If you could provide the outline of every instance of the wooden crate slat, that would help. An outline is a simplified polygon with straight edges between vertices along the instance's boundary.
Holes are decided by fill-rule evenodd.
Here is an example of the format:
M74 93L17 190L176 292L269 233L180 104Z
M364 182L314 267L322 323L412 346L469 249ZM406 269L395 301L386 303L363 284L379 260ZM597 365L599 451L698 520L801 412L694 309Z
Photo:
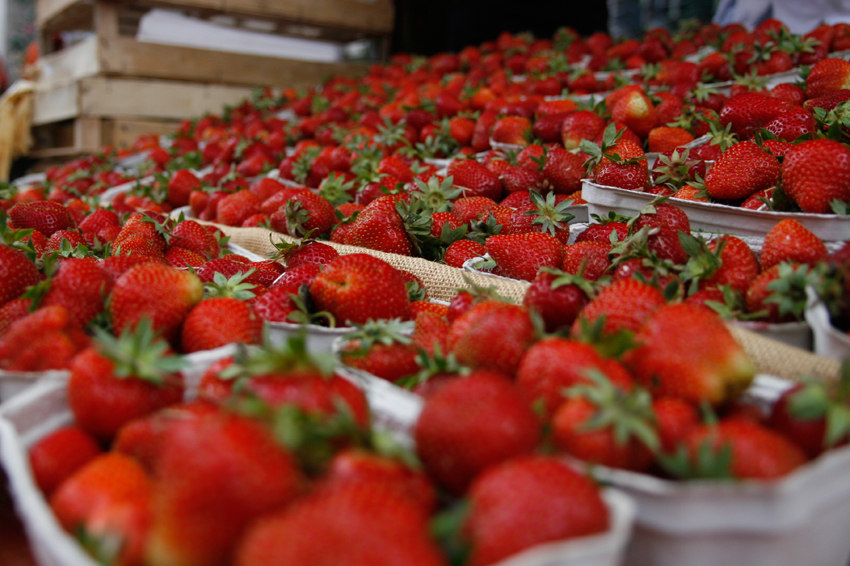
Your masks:
M79 114L93 116L115 116L166 119L182 119L200 116L206 113L220 113L225 105L231 105L239 103L250 95L253 89L245 87L239 87L176 82L96 77L80 79Z
M69 157L100 152L107 145L122 149L131 147L142 134L164 135L176 132L180 125L180 121L142 120L82 116L75 119L62 121L37 127L34 132L36 144L29 156L36 159Z
M79 115L79 84L74 82L47 90L36 90L34 101L34 111L32 125L37 126L74 118Z

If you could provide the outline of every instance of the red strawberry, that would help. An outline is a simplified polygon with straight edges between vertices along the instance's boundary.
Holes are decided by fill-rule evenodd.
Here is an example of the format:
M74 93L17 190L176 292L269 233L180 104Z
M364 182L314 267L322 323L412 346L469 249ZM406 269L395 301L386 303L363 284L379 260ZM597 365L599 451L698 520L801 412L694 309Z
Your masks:
M730 451L731 461L728 471L729 477L740 479L758 479L767 480L779 478L787 475L806 462L806 455L789 440L778 433L756 423L742 419L727 419L715 425L706 425L697 429L687 437L687 443L692 462L696 460L698 452L706 445L717 453L728 446Z
M162 334L169 342L176 343L179 333L180 324L191 309L203 297L203 285L196 275L191 273L156 263L143 263L128 270L115 281L109 304L109 309L115 333L120 334L126 329L134 327L144 317L152 320L154 330Z
M13 323L25 317L30 314L30 307L33 301L28 298L11 300L0 308L0 337L2 337Z
M651 152L664 152L671 151L694 140L694 136L682 128L665 126L653 128L648 135L648 150Z
M571 194L581 189L582 179L585 175L584 160L581 155L570 152L562 148L557 147L548 151L542 173L554 192L560 194Z
M187 169L181 169L174 172L168 182L167 187L167 202L172 206L176 208L188 205L192 191L201 189L202 183L194 173Z
M850 63L842 59L834 58L829 58L818 62L812 68L806 79L806 92L807 98L811 99L821 97L838 90L850 89Z
M172 238L170 241L170 246L187 249L199 254L204 257L206 262L219 256L220 250L218 241L214 235L202 225L192 220L185 220L175 225L172 231Z
M120 453L107 453L95 458L82 467L56 490L50 500L50 505L57 519L64 529L70 533L85 533L85 539L92 549L111 551L110 561L119 566L138 566L144 563L144 549L151 521L151 500L154 488L152 479L134 459Z
M491 468L479 476L470 488L469 495L471 509L464 525L472 550L469 566L481 566L498 563L523 550L546 543L589 536L607 530L610 522L607 509L594 482L553 457L539 456L528 456L513 459Z
M753 142L745 141L734 145L724 152L709 171L705 179L706 192L712 197L727 200L743 200L755 193L773 187L778 183L782 166L774 156L766 152Z
M390 195L385 195L371 202L358 216L345 235L345 244L377 250L402 255L412 255L412 246L403 225L402 218L396 210L394 197Z
M569 397L559 407L552 418L553 438L556 447L563 452L588 463L641 472L648 469L653 459L653 452L657 447L657 436L646 431L651 429L652 410L650 397L645 391L640 389L627 393L615 388L603 378L595 376L592 383L573 387Z
M226 564L248 524L262 515L282 507L295 498L301 488L303 480L293 458L276 443L270 431L257 421L222 412L203 413L174 423L167 430L155 468L158 479L150 536L146 546L146 564L157 566L172 564L187 564L216 566Z
M523 305L530 311L535 311L543 320L547 332L551 333L561 329L567 329L571 327L578 313L588 300L587 287L581 279L571 277L561 272L553 272L540 270L523 297Z
M70 315L64 307L56 305L42 308L19 319L12 323L0 339L0 369L15 371L41 371L67 368L70 361L82 350L88 346L89 339L78 326L73 323Z
M72 425L61 428L42 438L29 449L29 461L36 484L45 496L49 497L62 482L102 452L95 439L80 428Z
M391 485L382 485L375 482L356 482L311 494L294 505L274 513L251 525L239 546L234 562L235 566L248 566L258 564L274 564L278 566L314 565L340 563L352 566L392 566L398 564L413 566L444 566L446 562L435 543L427 534L427 518L418 505Z
M826 139L801 142L787 154L782 164L783 187L786 193L804 212L821 213L829 213L833 202L850 203L850 149L838 142Z
M101 269L94 263L85 259L69 258L61 262L56 273L50 281L50 287L42 299L41 306L61 305L67 309L74 323L81 328L85 327L95 316L104 310L104 301L111 291L113 283L112 277Z
M0 244L0 306L21 296L27 287L37 284L41 278L39 271L31 261L21 252L7 245Z
M783 112L789 109L791 105L784 101L761 93L746 93L731 97L724 106L720 113L720 123L724 128L731 123L731 131L743 140L749 139L758 129L764 127L772 121Z
M61 204L47 200L41 201L15 204L9 211L9 217L16 229L25 229L32 228L42 233L45 237L49 238L57 231L73 228L76 224L70 212Z
M310 293L316 305L317 310L326 310L334 316L339 324L362 324L369 320L400 318L404 320L409 318L409 298L404 279L399 272L383 260L364 254L352 254L338 257L330 263L317 275L310 287Z
M574 245L564 246L564 259L561 268L564 272L575 275L582 275L587 281L596 281L606 272L611 265L608 255L613 247L607 242L591 241L577 241Z
M521 191L537 190L544 181L544 176L540 171L520 166L508 166L505 170L500 173L500 179L505 190L510 193Z
M448 339L449 348L461 364L477 368L483 368L495 370L510 376L515 373L525 350L534 340L533 326L528 312L522 307L499 301L491 300L475 304L452 322Z
M402 333L409 325L405 326L392 321L375 322L371 320L345 337L345 343L340 352L340 362L394 383L404 377L417 373L420 368L416 361L418 350L412 346L410 337Z
M465 224L475 219L481 218L483 216L497 205L496 201L486 197L475 196L471 197L463 197L455 201L452 206L452 213L459 218L461 223Z
M528 144L528 138L531 133L531 123L527 118L516 116L507 116L496 121L491 132L491 139L493 142L524 146Z
M90 434L102 440L110 440L122 425L133 419L145 416L163 407L179 402L183 396L182 376L176 372L180 367L178 358L166 356L167 344L153 337L150 325L146 321L132 332L125 333L118 339L102 335L96 348L88 349L79 354L72 363L68 389L69 404L80 427Z
M613 106L611 110L613 120L618 126L625 126L636 134L642 139L646 139L650 131L655 127L657 112L651 100L642 92L638 90L633 90L621 97Z
M467 197L480 196L489 198L497 201L501 198L503 189L497 174L491 171L475 160L465 159L452 161L448 168L448 175L452 176L454 185L463 189L463 195Z
M740 293L744 293L754 279L759 273L760 269L758 260L747 244L737 237L727 235L708 243L708 249L714 253L722 241L723 246L719 255L720 265L703 280L706 287L728 285L734 290Z
M277 231L297 237L303 237L312 232L314 236L328 234L337 222L333 205L323 196L309 192L301 192L292 196L284 207L270 215L271 226Z
M565 400L565 393L568 388L581 383L588 383L590 369L599 372L624 391L630 390L632 386L631 378L621 365L613 360L603 359L597 351L588 344L558 337L551 337L540 341L529 348L523 357L516 375L516 381L530 407L542 401L543 417L548 420Z
M619 279L604 289L592 300L582 310L573 326L573 333L581 331L583 321L592 324L604 316L603 334L612 334L622 330L637 332L644 322L648 318L666 302L658 289L634 279Z
M748 387L755 374L755 368L742 347L738 344L717 314L710 310L692 304L675 304L661 307L648 318L636 335L636 339L641 345L626 354L626 362L636 379L656 395L682 398L696 404L705 401L716 404L735 398ZM674 344L689 344L688 348L676 348Z
M489 237L486 242L487 251L507 277L529 281L534 279L540 267L559 267L563 260L563 246L559 240L550 234L541 232L532 232L520 234L502 236L498 235Z
M786 219L777 223L766 235L761 254L761 265L764 270L768 269L784 261L789 262L813 265L826 258L828 252L823 242L815 235L794 219Z
M809 112L799 107L795 107L783 112L765 126L766 129L779 139L791 142L805 136L810 139L817 128L817 124L813 115Z
M256 315L252 306L243 300L228 296L207 298L195 305L186 317L181 328L181 347L183 352L188 353L214 349L230 343L259 344L262 340L263 320Z
M624 240L628 233L628 227L625 222L613 221L609 222L589 225L587 229L576 237L576 243L587 241L599 242L610 245L611 241L611 234L616 231L616 239L620 241Z
M567 115L564 120L562 127L561 136L564 147L569 150L578 148L582 140L588 139L593 140L605 129L606 124L605 120L593 112L586 110L582 110Z
M80 231L84 234L97 234L102 229L109 226L119 226L120 220L117 214L111 210L107 209L97 209L83 219L79 224Z
M516 389L507 378L495 373L478 371L465 378L450 380L428 397L414 429L417 452L428 472L439 484L456 494L462 494L476 475L486 468L513 457L529 453L535 449L540 439L539 424L534 414L521 398Z

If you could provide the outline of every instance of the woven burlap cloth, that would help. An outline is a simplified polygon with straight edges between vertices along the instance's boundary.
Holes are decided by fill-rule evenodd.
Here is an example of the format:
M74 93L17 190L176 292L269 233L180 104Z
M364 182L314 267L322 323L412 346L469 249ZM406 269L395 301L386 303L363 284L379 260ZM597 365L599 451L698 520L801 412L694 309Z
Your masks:
M529 284L475 274L423 259L376 251L358 247L330 243L340 254L365 253L381 258L398 269L408 271L419 277L425 284L431 297L449 302L459 289L468 288L470 281L483 286L494 286L501 295L520 303ZM839 362L818 356L804 350L788 346L746 330L729 326L734 336L745 349L761 373L796 381L802 376L812 376L828 380L837 379L840 366ZM239 228L217 225L231 238L231 242L262 256L267 256L276 250L272 242L293 241L290 237L261 228Z

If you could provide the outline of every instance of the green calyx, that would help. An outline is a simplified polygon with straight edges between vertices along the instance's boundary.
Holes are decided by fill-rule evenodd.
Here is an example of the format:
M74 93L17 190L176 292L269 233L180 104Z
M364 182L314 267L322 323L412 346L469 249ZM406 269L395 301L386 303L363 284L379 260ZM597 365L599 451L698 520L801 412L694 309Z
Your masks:
M168 343L155 332L150 319L144 318L132 328L126 328L118 338L98 328L94 328L97 349L114 362L114 375L119 378L135 377L159 385L166 384L168 377L186 367L186 361L180 356L169 353L170 349Z
M246 272L238 272L228 279L223 273L217 272L214 276L213 282L205 283L204 287L205 295L209 298L229 297L244 301L255 297L254 289L256 289L256 284L244 282L248 277L256 271L253 267Z

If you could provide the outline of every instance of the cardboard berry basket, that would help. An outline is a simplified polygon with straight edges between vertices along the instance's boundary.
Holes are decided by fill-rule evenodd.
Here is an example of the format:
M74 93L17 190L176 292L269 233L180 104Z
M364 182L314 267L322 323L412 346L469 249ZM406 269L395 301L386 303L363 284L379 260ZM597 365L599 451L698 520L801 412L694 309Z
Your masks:
M49 433L72 422L72 415L68 407L65 384L60 381L42 382L0 407L0 462L5 470L13 500L26 532L37 563L41 566L96 566L96 562L84 552L71 535L65 532L58 523L41 493L36 486L28 462L27 451L30 446ZM629 498L615 490L609 489L603 495L611 516L611 528L605 533L580 539L540 545L503 561L498 566L617 566L621 562L631 528L634 511L634 505Z
M0 402L7 400L29 387L40 380L46 380L67 379L69 372L65 370L27 371L12 371L0 370Z
M764 236L781 220L794 219L825 242L835 242L847 240L850 233L850 216L841 216L833 214L797 213L790 212L758 211L723 205L672 198L668 202L682 208L687 215L694 230L740 236ZM589 214L604 216L610 211L629 216L634 216L655 198L654 194L601 185L588 181L583 181L582 196L588 203Z
M832 325L828 309L818 298L813 289L807 289L808 303L805 314L806 321L812 329L814 341L814 351L817 355L841 361L850 358L850 335L837 329Z
M828 452L783 479L775 481L706 481L676 482L636 473L600 467L593 468L592 472L599 480L623 490L636 500L638 507L635 532L627 554L627 566L707 566L724 565L771 566L846 566L850 555L850 487L850 446ZM770 406L791 382L759 375L748 393L757 401Z

